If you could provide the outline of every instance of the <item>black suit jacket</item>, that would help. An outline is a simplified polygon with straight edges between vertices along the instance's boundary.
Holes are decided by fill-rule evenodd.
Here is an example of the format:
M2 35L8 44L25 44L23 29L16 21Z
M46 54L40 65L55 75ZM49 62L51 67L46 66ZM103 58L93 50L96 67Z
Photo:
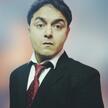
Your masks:
M70 58L69 59L65 52L60 58L57 63L56 69L51 69L47 75L44 79L42 83L39 88L37 95L32 105L32 108L104 108L101 94L100 81L100 77L98 71L92 68L74 60ZM10 77L10 108L26 108L26 92L28 77L30 71L31 65L32 64L28 63L18 68L13 72L12 73Z

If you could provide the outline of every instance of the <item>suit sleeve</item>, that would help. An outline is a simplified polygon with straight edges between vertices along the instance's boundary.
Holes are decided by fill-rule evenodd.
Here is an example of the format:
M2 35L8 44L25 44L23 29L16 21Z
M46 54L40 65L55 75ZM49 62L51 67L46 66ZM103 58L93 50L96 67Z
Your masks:
M94 72L94 74L86 79L84 83L79 86L79 88L77 88L76 93L76 99L75 97L76 101L76 108L104 108L103 102L102 99L101 91L100 82L100 76L98 72L96 72L98 71Z

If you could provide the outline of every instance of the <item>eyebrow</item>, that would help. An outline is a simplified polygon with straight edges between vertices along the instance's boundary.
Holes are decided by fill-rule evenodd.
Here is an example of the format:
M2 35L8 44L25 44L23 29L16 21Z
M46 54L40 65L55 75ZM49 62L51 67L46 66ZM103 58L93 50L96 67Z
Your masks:
M35 20L36 22L36 20L40 20L46 24L47 24L47 23L44 18L40 17L36 17Z
M52 23L51 25L55 24L59 22L63 22L65 25L65 21L64 20L60 18L61 19L55 19ZM36 22L36 20L40 20L46 24L47 24L47 22L44 18L40 17L36 17L35 20Z
M65 21L62 19L57 19L53 21L52 24L52 25L58 23L59 22L63 22L65 25Z

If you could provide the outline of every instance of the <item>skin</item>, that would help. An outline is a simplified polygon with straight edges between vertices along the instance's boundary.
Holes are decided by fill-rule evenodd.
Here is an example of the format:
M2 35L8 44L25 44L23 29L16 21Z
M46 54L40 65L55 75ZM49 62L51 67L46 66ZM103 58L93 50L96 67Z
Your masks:
M69 30L69 26L67 25L67 21L66 19L60 11L56 9L53 5L49 4L48 4L46 5L45 5L39 9L39 10L35 12L31 20L31 22L28 28L29 32L29 34L33 48L34 49L36 58L39 63L45 60L50 59L57 55L63 48L63 46L67 38Z

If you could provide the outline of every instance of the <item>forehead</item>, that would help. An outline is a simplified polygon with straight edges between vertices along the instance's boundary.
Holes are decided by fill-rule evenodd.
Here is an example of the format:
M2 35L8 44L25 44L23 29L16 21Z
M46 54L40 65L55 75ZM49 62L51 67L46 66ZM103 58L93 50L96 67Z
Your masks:
M52 21L58 19L62 19L66 22L67 22L66 19L62 13L52 5L51 4L47 4L45 5L39 9L39 10L35 12L32 18L32 22L33 21L38 17L41 17L49 21Z

